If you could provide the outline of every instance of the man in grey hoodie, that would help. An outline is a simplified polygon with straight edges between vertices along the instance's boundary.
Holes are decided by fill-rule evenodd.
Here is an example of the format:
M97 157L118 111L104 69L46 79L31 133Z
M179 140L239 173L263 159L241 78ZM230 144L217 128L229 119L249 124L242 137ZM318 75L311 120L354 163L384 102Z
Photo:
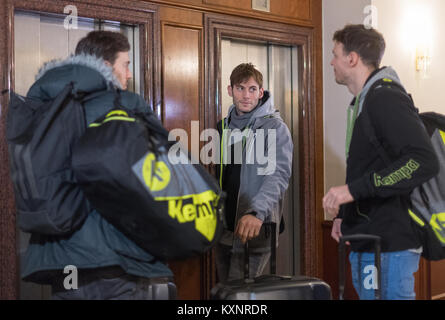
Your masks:
M249 240L249 261L251 278L261 274L270 257L270 238L271 225L279 226L282 218L282 202L291 176L293 145L289 130L277 111L272 105L271 94L262 87L263 80L262 75L251 63L238 65L232 72L228 92L233 99L233 104L230 108L227 117L217 124L221 139L221 163L217 168L217 177L223 190L227 192L226 209L226 229L220 242L216 248L216 263L219 281L223 282L242 278L244 267L244 243ZM274 230L278 236L280 227Z

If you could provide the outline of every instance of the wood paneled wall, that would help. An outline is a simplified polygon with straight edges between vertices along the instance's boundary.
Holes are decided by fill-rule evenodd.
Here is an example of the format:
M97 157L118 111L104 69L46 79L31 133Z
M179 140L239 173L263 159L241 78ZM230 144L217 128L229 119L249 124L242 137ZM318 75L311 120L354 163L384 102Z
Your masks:
M331 287L334 300L339 298L339 266L338 243L331 237L332 221L325 221L323 224L323 268L324 272L322 277ZM358 297L353 287L352 283L351 274L351 270L350 265L347 258L349 254L349 249L345 257L346 274L346 279L344 297L345 300L357 300Z
M270 12L264 12L252 9L252 0L152 0L150 2L174 6L180 8L187 8L201 11L228 14L236 16L251 17L269 21L280 22L297 25L318 27L317 23L318 17L322 13L318 11L319 2L321 8L321 1L315 0L270 0Z
M191 144L191 121L197 121L201 122L203 96L203 43L203 14L199 12L169 7L160 7L160 13L162 48L162 94L163 98L162 111L162 120L167 129L183 128L188 134L189 151ZM202 275L207 268L207 257L194 258L179 262L169 262L170 266L175 275L175 281L178 287L178 295L180 299L201 299L207 295L207 287L211 286Z

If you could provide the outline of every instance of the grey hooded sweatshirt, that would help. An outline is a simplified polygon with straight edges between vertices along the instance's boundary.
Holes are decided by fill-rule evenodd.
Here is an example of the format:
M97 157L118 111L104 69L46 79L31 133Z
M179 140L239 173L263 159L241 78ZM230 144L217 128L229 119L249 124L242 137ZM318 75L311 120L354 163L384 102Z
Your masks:
M392 80L400 85L402 85L401 81L396 72L392 67L386 67L381 69L372 76L366 83L360 94L360 101L358 114L359 116L363 109L363 105L367 94L372 85L379 80L387 78Z
M279 225L281 219L283 206L283 198L288 187L292 169L293 144L290 132L279 113L273 106L269 92L265 91L263 103L253 110L245 130L242 134L242 160L240 174L240 181L235 222L235 226L240 218L246 214L255 213L256 217L265 223L272 222ZM223 144L222 151L222 163L229 163L231 158L230 153L229 138L231 134L229 127L229 118L235 111L235 106L233 105L229 108L228 117L224 119L222 125L224 133L221 135ZM261 235L249 242L249 247L254 251L260 252L267 250L270 246L269 239L262 239ZM243 250L243 245L239 239L235 238L233 243L234 249L238 251ZM220 178L221 169L224 175L224 165L219 165L217 173ZM276 228L277 236L277 245L279 228Z

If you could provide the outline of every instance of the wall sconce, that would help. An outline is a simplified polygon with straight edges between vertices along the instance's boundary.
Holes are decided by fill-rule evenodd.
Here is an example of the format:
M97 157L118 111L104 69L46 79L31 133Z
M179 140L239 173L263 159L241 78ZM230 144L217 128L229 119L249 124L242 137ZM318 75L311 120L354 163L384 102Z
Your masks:
M434 26L434 11L432 7L432 1L418 0L412 0L401 8L403 11L400 28L403 44L406 52L410 55L411 63L415 65L416 74L416 78L421 79L429 78L432 72L432 60L435 45L434 42L435 36L437 32Z
M430 67L432 59L430 51L432 51L427 47L422 47L422 46L416 48L416 71L420 72L424 77L428 77L430 69Z

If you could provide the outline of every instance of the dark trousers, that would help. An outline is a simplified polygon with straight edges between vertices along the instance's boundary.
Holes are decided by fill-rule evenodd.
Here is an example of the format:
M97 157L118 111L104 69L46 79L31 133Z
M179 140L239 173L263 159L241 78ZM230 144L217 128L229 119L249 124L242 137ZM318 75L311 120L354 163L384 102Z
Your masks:
M215 247L215 257L218 277L218 281L224 283L228 281L236 280L244 278L244 252L234 253L232 247L219 243ZM263 272L265 267L269 261L271 253L269 251L264 253L249 253L249 277L252 278L260 276Z
M55 300L165 300L176 299L176 287L170 279L166 278L144 278L131 275L125 273L119 268L104 268L102 269L95 269L78 271L78 289L66 289L64 285L64 280L62 277L55 280L52 286L52 299Z

